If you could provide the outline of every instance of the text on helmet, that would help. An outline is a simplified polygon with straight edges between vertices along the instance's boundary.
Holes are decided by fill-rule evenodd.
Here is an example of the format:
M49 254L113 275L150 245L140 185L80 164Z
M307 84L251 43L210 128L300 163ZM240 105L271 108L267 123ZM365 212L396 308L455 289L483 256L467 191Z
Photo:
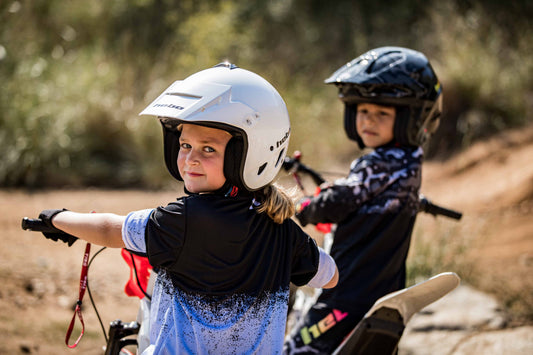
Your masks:
M289 138L290 134L290 130L285 133L285 134L281 139L276 142L276 148L278 148L285 143L285 141Z
M155 106L153 107L166 107L178 110L183 110L184 108L183 106L167 103L158 103L153 105Z

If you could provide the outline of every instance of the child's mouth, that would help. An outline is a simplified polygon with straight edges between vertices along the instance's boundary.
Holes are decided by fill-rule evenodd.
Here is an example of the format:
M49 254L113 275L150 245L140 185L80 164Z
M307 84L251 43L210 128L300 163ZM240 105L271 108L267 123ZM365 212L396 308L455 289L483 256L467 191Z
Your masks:
M195 177L199 177L203 175L202 174L193 172L186 172L186 175L193 178Z

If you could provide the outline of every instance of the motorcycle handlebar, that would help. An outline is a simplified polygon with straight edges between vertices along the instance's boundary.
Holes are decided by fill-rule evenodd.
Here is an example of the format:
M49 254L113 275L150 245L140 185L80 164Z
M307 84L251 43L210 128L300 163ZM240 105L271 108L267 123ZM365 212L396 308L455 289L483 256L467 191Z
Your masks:
M302 172L310 176L316 185L320 185L326 181L322 176L312 169L301 163L298 158L294 158L286 157L283 163L283 167L286 171L296 173Z
M462 217L462 213L460 212L449 209L433 204L432 202L422 195L420 195L419 199L420 203L419 207L419 211L431 214L435 216L442 215L453 219L460 220Z
M53 230L46 225L41 219L33 219L26 217L24 217L21 222L21 226L23 230L27 230L39 232L56 232L55 228L54 230Z

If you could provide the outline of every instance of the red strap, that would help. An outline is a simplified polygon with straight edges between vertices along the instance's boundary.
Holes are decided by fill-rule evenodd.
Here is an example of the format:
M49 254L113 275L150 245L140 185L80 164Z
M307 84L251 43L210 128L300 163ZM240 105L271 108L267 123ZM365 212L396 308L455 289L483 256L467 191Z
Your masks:
M66 334L65 343L70 348L75 348L78 344L82 337L84 333L85 327L82 315L82 310L81 308L82 304L82 300L84 296L87 285L88 266L89 260L90 248L91 244L87 243L83 260L80 279L79 296L75 310L73 316ZM76 314L81 322L82 328L81 333L76 341L73 345L69 345L69 340L73 330L76 317Z
M298 173L294 171L293 176L298 186L303 193L306 194L305 191L305 189L303 185L300 177Z

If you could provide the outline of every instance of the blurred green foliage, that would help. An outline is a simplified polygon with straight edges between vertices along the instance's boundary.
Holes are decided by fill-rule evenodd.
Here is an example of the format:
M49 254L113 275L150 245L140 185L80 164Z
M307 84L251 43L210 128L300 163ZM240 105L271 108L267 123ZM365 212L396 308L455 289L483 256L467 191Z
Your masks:
M533 107L533 27L529 20L533 14L533 3L529 1L400 0L393 2L364 0L356 1L283 0L233 1L207 0L95 0L83 2L55 0L7 1L0 3L0 186L50 187L57 186L162 187L171 180L162 160L161 128L155 119L137 116L139 112L172 82L226 60L262 75L278 89L287 102L293 125L291 148L303 151L306 163L325 168L338 163L345 164L358 153L356 146L345 138L342 126L342 109L334 87L324 85L322 81L343 64L371 48L387 45L410 47L424 52L430 59L444 86L445 115L438 133L428 148L429 157L445 157L476 140L506 128L530 123Z

